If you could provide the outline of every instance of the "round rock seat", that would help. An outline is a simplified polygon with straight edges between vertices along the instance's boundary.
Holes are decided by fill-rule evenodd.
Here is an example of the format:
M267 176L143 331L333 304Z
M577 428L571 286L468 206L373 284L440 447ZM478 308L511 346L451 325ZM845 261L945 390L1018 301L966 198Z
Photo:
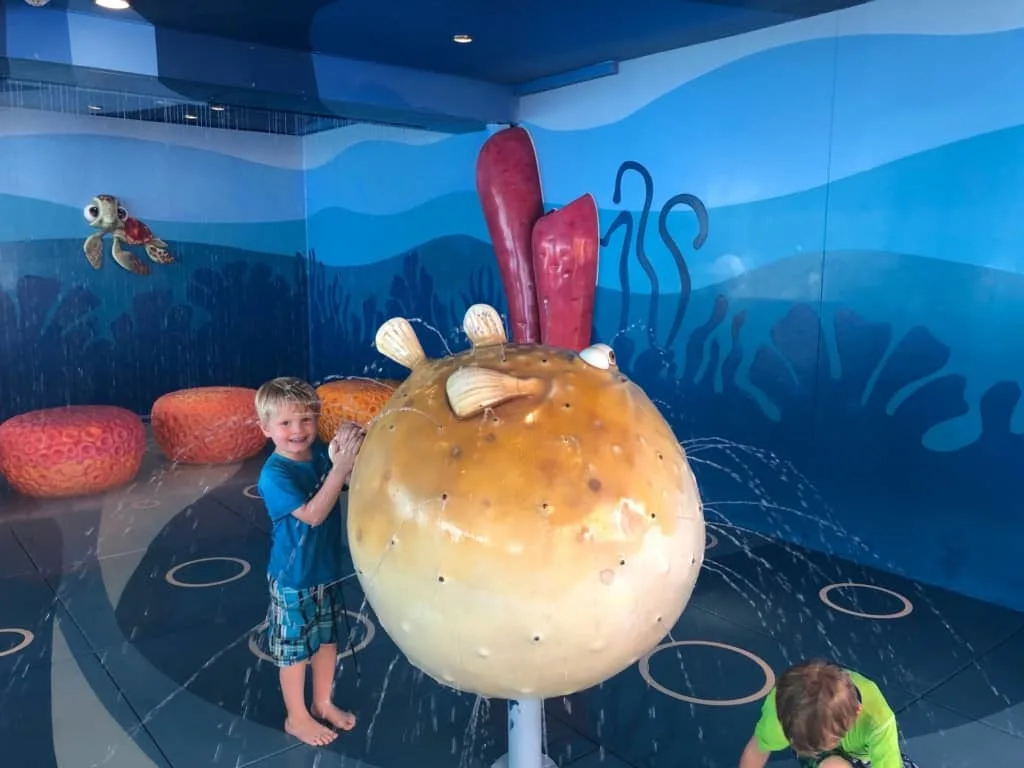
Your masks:
M163 454L171 461L184 464L228 464L242 461L259 453L266 444L266 438L259 427L255 410L255 389L229 386L210 386L179 390L162 395L154 403L151 412L151 423L155 440Z
M332 440L340 424L345 421L355 422L365 427L379 412L401 382L383 379L350 378L331 381L320 385L316 390L321 402L321 411L318 430L318 435L323 442L328 443Z
M14 490L23 495L44 498L55 498L100 493L126 484L134 479L140 467L146 448L145 427L140 417L128 410L113 406L80 405L37 410L12 417L0 425L0 471Z

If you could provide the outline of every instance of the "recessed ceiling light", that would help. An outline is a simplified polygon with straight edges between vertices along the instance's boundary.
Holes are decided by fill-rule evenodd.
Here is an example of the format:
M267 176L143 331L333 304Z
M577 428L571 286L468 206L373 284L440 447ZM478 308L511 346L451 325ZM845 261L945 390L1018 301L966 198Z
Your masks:
M94 3L99 7L110 10L125 10L131 7L129 0L94 0Z
M197 115L190 113L186 113L183 117L187 120L193 121L198 119Z
M89 106L88 104L88 109L92 111L102 111L102 107L98 105L96 105L90 104Z
M211 105L210 110L216 112L222 112L226 110L226 107L225 107L221 105Z
M454 43L461 44L467 44L473 42L473 36L466 34L455 34L452 39Z

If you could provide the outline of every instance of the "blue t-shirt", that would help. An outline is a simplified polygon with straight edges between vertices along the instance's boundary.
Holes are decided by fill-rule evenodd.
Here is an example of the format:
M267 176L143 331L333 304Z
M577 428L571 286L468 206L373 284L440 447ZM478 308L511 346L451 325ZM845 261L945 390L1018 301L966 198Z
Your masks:
M272 525L272 541L267 576L278 581L281 588L306 589L342 579L341 551L342 547L342 524L340 510L336 506L320 526L311 526L290 514L310 500L320 488L331 466L326 446L316 440L312 447L312 461L296 461L274 453L265 461L258 483L258 488L266 506Z

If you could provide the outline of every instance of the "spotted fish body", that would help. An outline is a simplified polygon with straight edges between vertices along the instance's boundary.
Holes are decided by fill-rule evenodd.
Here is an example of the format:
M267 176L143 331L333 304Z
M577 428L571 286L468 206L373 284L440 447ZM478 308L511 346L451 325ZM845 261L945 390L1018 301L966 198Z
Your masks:
M83 248L88 262L95 269L101 269L103 261L103 239L108 233L112 238L112 256L115 262L128 271L139 276L147 276L151 268L123 245L142 246L150 260L159 264L170 264L176 262L165 242L155 237L149 227L141 221L129 215L116 197L103 194L95 197L82 211L88 225L99 230L86 239Z
M703 559L705 534L701 500L684 452L667 423L642 390L617 369L610 348L598 344L579 353L533 344L507 344L500 318L492 308L477 304L467 312L465 327L474 348L442 359L427 360L407 321L393 318L378 331L377 348L412 371L370 425L352 476L348 516L349 544L360 582L382 626L415 666L446 685L482 696L502 698L547 697L572 693L606 680L652 650L674 625L687 604Z

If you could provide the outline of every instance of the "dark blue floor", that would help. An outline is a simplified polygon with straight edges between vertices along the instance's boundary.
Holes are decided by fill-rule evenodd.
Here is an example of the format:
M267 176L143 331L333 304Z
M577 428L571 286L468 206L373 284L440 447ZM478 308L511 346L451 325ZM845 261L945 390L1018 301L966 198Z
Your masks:
M279 731L284 714L273 667L255 656L248 639L266 610L265 566L268 544L263 510L251 490L260 461L238 468L165 470L152 456L138 484L102 498L43 503L0 496L0 631L0 648L0 765L22 768L257 766L263 768L368 764L382 768L474 767L490 765L505 749L505 705L445 690L409 666L375 621L354 578L345 583L355 654L344 657L335 698L358 714L358 727L324 751L307 748ZM547 703L548 751L562 766L734 767L757 717L768 667L774 675L798 659L824 654L877 680L896 710L909 753L925 768L1020 766L1024 740L1024 616L871 569L793 548L722 524L712 524L706 565L690 605L666 642L676 642L595 689ZM823 603L821 588L851 582L881 587L904 597L912 610L899 618L857 618ZM892 594L862 587L836 587L825 594L838 607L873 615L906 611L907 603ZM217 587L191 588L172 583L177 576L183 582L226 581ZM678 696L719 701L717 705L674 698Z

